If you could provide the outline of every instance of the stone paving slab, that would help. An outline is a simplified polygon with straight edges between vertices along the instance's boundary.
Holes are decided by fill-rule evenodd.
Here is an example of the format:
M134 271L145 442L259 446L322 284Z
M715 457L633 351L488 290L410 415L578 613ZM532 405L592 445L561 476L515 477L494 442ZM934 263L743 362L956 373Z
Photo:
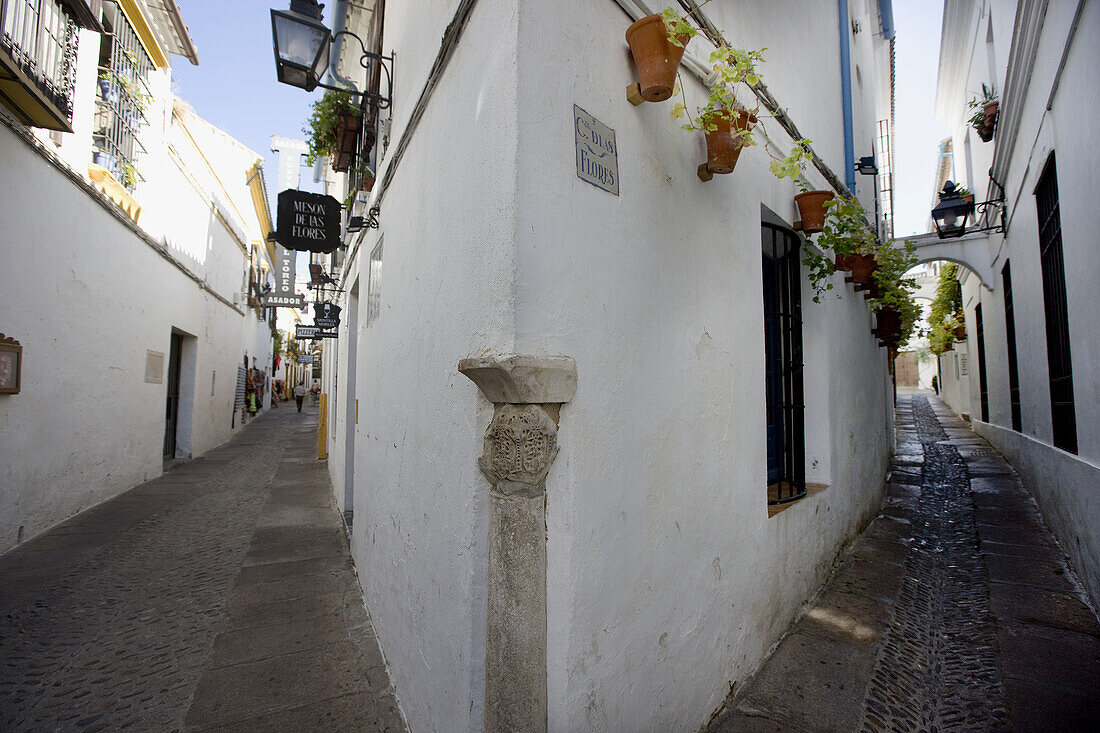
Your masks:
M897 418L898 456L892 467L881 514L871 523L757 673L731 694L709 723L707 731L785 732L836 731L1100 731L1100 625L1073 571L1011 467L934 397L899 395Z
M116 498L79 515L0 558L0 731L88 730L397 731L405 728L362 598L323 461L314 459L316 411L278 410L254 420L230 442Z

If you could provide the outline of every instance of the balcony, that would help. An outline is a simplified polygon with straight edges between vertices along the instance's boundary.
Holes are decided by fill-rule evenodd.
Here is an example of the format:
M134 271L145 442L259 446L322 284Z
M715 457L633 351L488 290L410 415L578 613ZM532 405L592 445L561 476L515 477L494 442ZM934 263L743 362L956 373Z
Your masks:
M100 31L101 27L89 3L81 0L0 0L0 102L26 125L71 133L72 98L75 84L77 41L77 27L85 27ZM91 0L97 7L99 0Z

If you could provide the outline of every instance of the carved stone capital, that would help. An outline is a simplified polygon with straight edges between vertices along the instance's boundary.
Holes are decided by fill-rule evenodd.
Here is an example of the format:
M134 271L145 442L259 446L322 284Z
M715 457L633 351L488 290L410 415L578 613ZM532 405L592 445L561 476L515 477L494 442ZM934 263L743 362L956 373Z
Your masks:
M577 384L577 373L575 361L568 356L504 355L461 359L457 368L476 384L488 400L494 403L531 404L565 403L571 400L575 393Z
M556 423L540 405L527 404L523 405L504 404L497 407L496 413L485 434L483 452L478 461L479 466L500 493L507 495L533 496L539 494L550 466L558 451Z

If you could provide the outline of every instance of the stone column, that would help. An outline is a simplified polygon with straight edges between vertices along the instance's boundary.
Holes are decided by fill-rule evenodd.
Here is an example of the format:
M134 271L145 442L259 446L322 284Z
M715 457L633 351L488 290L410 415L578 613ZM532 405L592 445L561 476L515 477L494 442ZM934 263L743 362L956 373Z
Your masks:
M545 477L558 450L557 433L560 406L573 397L578 379L573 358L510 355L460 360L458 369L476 384L488 400L495 404L494 416L486 432L479 467L491 482L485 698L485 730L545 732L547 725Z

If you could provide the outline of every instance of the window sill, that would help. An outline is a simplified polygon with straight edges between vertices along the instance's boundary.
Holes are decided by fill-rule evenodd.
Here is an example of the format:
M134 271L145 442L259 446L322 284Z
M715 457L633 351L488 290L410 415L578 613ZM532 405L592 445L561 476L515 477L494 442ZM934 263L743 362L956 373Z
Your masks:
M89 165L88 170L89 178L136 223L142 212L142 208L127 189L113 177L107 169L94 163Z
M773 517L778 514L827 489L830 484L814 483L806 483L806 495L795 500L781 504L767 504L768 518ZM768 493L770 498L775 490L774 486L769 486Z

